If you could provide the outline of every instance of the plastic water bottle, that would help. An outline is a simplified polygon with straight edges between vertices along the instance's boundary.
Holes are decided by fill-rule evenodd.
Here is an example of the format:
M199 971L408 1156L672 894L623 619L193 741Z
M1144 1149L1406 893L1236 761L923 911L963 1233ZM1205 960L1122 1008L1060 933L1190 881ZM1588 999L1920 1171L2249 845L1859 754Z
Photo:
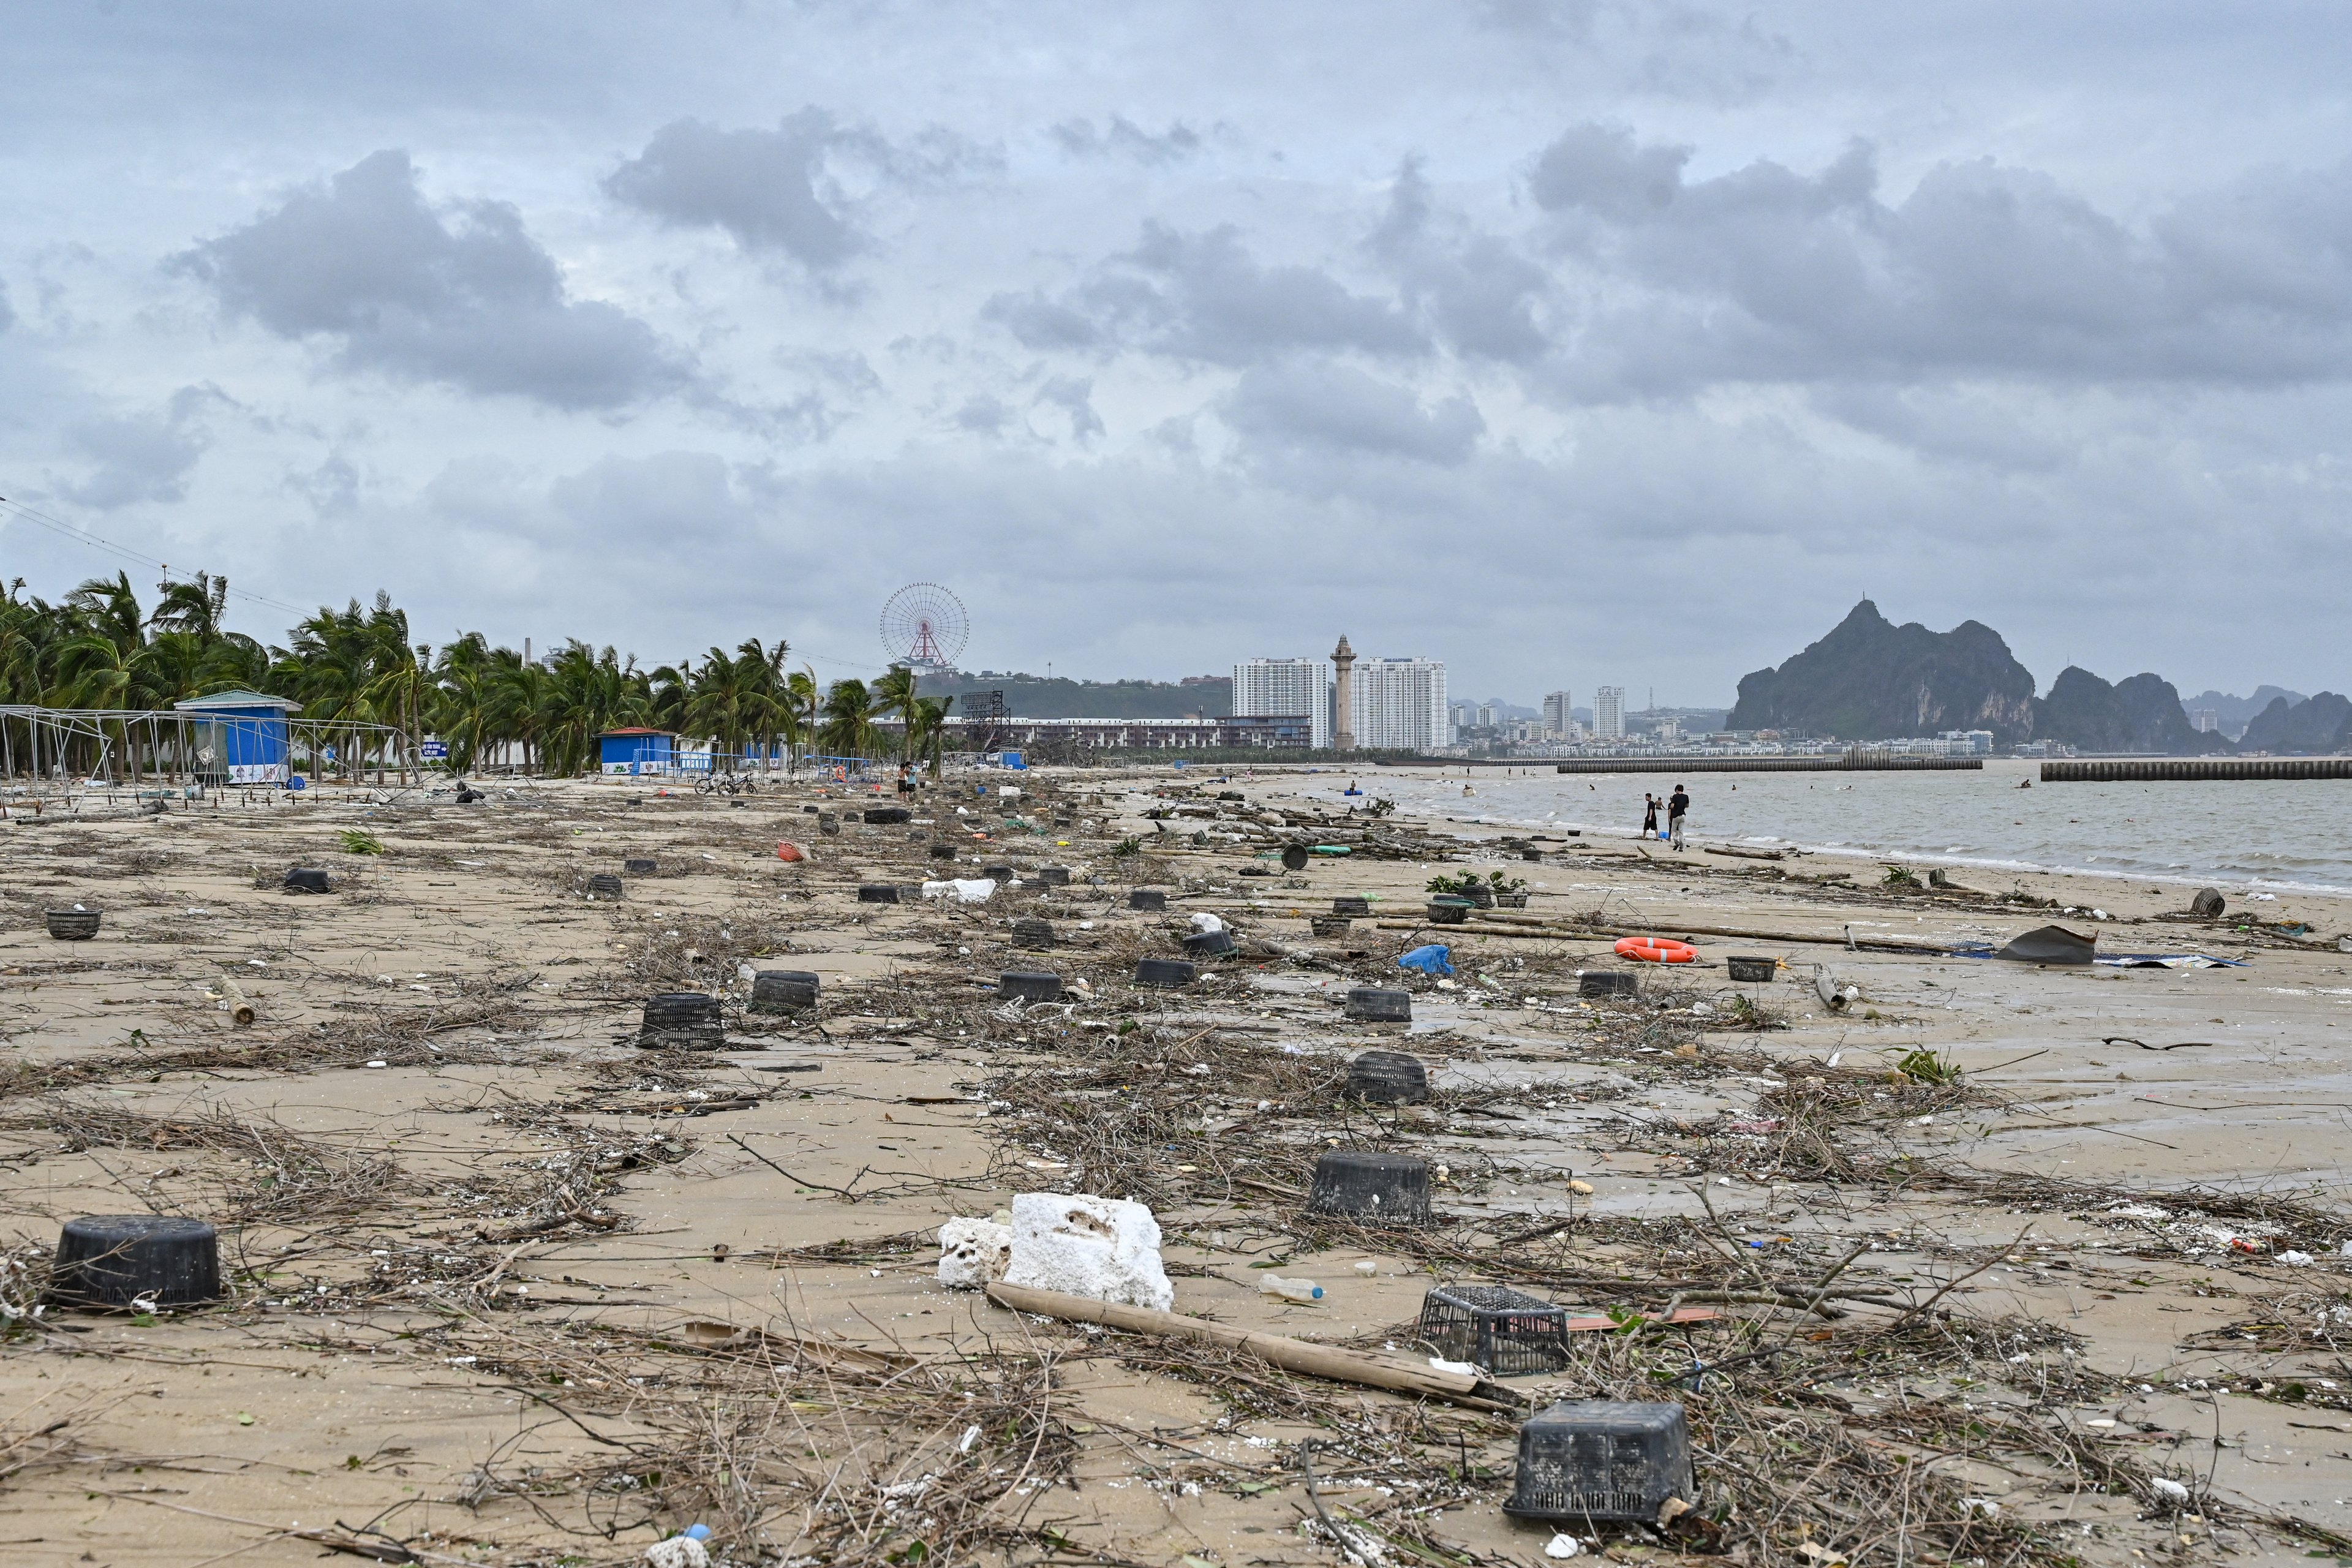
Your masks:
M1325 1292L1318 1284L1309 1280L1282 1278L1269 1273L1263 1278L1260 1288L1261 1292L1296 1302L1309 1303L1319 1300Z

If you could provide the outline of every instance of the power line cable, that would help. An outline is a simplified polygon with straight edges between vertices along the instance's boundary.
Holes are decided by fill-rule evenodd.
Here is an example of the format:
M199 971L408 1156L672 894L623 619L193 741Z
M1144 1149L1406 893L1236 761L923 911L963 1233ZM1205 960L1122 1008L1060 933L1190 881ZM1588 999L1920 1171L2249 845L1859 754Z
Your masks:
M168 574L171 568L163 562L75 526L10 498L0 496L0 517L19 519L67 538L147 567ZM299 617L309 613L299 607L232 585L226 591L235 597Z

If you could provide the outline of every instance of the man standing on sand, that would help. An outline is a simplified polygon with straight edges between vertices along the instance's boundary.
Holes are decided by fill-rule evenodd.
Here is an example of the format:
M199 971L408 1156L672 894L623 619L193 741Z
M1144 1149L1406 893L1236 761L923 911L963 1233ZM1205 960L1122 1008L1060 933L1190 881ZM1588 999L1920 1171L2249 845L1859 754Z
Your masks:
M1644 794L1644 818L1642 830L1642 837L1644 841L1653 840L1657 837L1659 802L1649 791Z
M1671 846L1678 851L1685 850L1684 823L1690 805L1690 798L1684 784L1678 783L1675 792L1667 803Z

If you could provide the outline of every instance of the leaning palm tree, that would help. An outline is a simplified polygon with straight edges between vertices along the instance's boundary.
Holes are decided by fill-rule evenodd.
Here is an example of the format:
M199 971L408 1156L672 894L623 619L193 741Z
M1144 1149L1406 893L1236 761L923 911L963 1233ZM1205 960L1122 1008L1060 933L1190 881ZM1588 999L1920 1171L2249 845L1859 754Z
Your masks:
M909 666L896 664L868 688L876 717L896 715L902 720L898 757L903 763L914 751L914 727L917 721L918 679Z
M833 755L863 758L872 745L874 709L872 696L866 683L854 678L832 683L824 698L820 742Z
M928 771L935 781L941 776L946 722L949 712L956 699L953 695L944 698L918 698L908 721L908 754L919 762L928 759Z

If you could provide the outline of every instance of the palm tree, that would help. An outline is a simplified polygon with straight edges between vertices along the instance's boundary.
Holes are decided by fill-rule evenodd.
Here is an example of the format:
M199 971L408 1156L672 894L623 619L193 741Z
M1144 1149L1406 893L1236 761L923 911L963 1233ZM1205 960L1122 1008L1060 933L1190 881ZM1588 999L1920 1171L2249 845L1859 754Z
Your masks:
M912 747L919 680L910 667L901 664L895 664L869 688L876 716L898 715L902 721L899 741L899 757L902 763L909 756Z
M908 720L908 754L919 761L928 754L929 771L934 781L941 776L946 719L956 698L951 695L945 698L919 698Z
M852 679L834 682L825 693L820 742L834 756L864 757L872 745L874 712L872 696L864 681Z

